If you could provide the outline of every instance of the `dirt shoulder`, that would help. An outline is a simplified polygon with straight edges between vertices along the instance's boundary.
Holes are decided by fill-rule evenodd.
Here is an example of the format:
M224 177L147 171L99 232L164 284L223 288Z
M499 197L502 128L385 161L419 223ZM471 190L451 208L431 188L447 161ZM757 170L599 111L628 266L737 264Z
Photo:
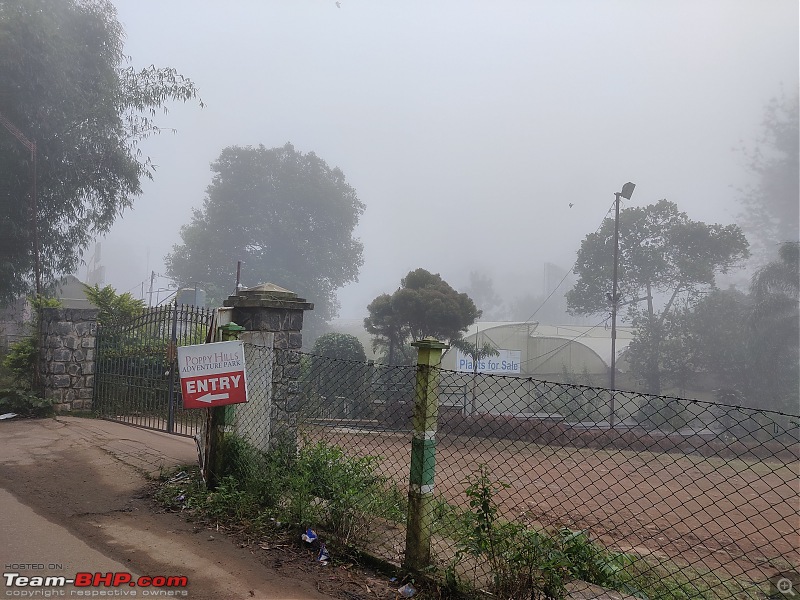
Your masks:
M3 453L0 457L0 512L6 522L0 530L0 557L7 573L12 565L21 575L72 576L77 572L127 571L134 576L187 576L189 583L186 596L196 600L246 598L316 600L341 596L343 579L353 581L353 575L339 567L321 567L306 555L292 550L252 548L222 533L197 527L177 514L161 513L148 496L148 474L153 476L176 465L196 462L195 441L105 421L67 417L40 420L13 420L0 422ZM352 590L361 589L366 597L377 597L363 589L370 581L358 576ZM75 595L76 588L66 588L66 596ZM44 564L44 569L29 568Z

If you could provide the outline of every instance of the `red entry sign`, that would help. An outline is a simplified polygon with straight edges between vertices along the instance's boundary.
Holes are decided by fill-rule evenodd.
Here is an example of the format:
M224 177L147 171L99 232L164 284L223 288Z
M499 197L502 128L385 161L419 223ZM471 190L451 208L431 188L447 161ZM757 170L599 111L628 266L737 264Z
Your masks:
M228 404L243 403L247 401L245 368L242 341L231 341L182 347L178 347L178 360L184 408L207 408Z

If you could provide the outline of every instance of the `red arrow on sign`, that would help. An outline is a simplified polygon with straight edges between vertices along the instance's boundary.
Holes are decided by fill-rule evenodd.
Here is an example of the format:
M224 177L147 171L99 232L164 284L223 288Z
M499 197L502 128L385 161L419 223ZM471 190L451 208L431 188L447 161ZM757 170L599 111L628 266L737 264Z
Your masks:
M183 396L183 408L207 408L215 406L247 402L244 377L242 370L237 372L223 373L186 378L181 378L181 385Z

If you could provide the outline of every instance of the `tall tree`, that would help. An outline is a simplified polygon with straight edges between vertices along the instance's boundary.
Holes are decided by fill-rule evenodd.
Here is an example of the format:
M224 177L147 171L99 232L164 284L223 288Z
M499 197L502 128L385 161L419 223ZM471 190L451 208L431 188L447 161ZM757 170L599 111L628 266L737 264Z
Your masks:
M660 394L660 343L664 335L664 322L678 298L691 296L701 289L713 286L716 274L725 272L749 256L747 241L739 226L711 224L693 221L672 202L662 200L653 205L625 209L620 212L619 233L618 306L627 305L629 317L638 328L637 336L628 351L643 353L647 358L638 361L644 371L640 375L647 381L649 393ZM612 285L614 234L614 218L607 218L596 233L589 234L582 242L574 271L579 277L578 283L567 293L567 301L571 312L578 314L599 314L610 310ZM646 308L638 308L640 302L645 302ZM659 299L664 304L658 309Z
M113 5L107 0L18 0L0 3L0 170L3 174L0 192L0 302L30 290L38 253L43 281L76 268L82 249L99 233L105 232L141 191L140 178L152 176L152 164L139 154L138 143L159 130L154 120L155 112L170 100L186 100L196 97L195 86L172 69L151 67L138 72L125 64L123 49L124 34ZM35 162L36 194L32 194Z
M776 256L776 243L800 241L800 134L799 117L800 97L796 92L788 97L784 95L771 99L765 109L761 135L753 149L743 149L748 168L755 178L755 182L744 189L741 199L744 209L742 222L760 255L766 255L770 261Z
M234 288L236 261L243 261L243 280L247 286L270 282L292 290L315 304L315 309L308 316L306 323L310 340L324 323L337 314L336 289L357 279L362 260L363 245L352 235L364 208L340 169L329 166L313 152L303 154L288 143L282 147L268 149L263 146L225 148L211 167L214 174L201 210L194 210L191 222L181 228L182 244L176 245L166 258L167 272L183 286L196 283L231 294Z
M780 246L778 260L768 264L756 272L752 280L751 291L753 307L747 332L753 359L753 371L761 382L759 389L763 400L775 403L777 408L796 414L800 408L798 401L798 387L800 377L800 243L785 243Z
M491 275L477 270L470 271L470 282L466 292L474 301L481 310L485 319L500 319L503 315L503 298L495 291L493 281Z
M401 281L401 286L392 295L381 294L368 307L369 316L364 321L366 330L375 336L374 346L387 348L390 362L394 361L394 350L402 347L409 338L415 341L430 335L448 343L460 338L467 329L481 314L470 297L465 293L459 293L437 274L433 274L422 268L409 272Z

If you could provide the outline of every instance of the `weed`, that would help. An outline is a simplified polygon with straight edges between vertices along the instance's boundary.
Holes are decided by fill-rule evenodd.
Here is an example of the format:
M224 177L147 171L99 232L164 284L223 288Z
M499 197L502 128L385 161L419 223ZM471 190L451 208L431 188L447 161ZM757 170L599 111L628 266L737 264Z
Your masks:
M52 415L53 410L53 402L49 399L44 399L39 397L33 392L22 389L0 389L0 413L5 413L12 412L25 417L40 417Z
M491 482L486 465L481 465L478 473L466 481L470 512L465 515L466 531L454 560L445 572L446 586L453 590L462 590L467 586L457 575L459 564L468 556L477 564L488 564L489 587L492 594L507 599L563 599L566 595L566 584L572 580L579 580L622 592L638 598L673 600L705 599L714 597L708 584L699 577L691 579L684 574L668 572L653 566L638 556L610 551L593 542L587 532L562 528L551 531L529 527L499 518L495 496L508 486L501 482Z

